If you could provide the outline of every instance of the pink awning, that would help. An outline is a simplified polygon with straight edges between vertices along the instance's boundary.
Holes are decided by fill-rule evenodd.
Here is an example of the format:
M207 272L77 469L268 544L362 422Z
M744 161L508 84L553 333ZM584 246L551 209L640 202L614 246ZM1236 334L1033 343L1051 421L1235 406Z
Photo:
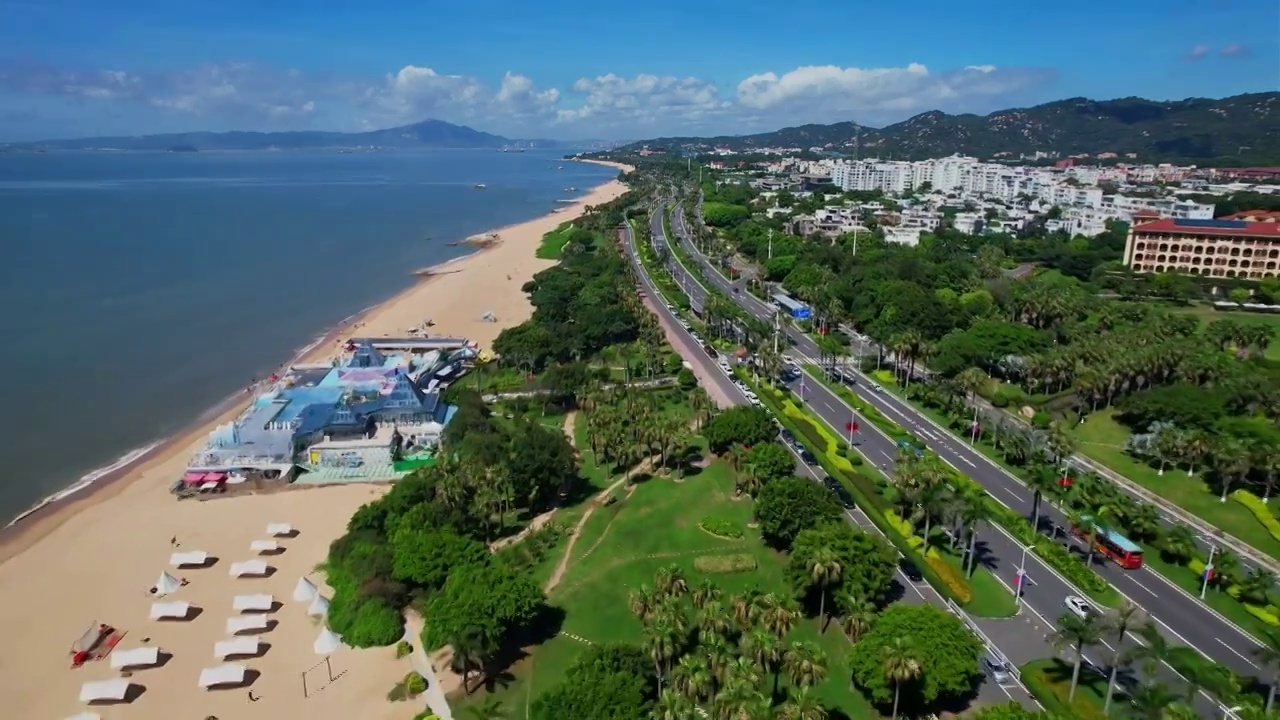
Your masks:
M220 482L225 480L226 474L219 472L211 472L206 474L202 478L204 482Z
M201 472L187 472L182 477L182 482L192 484L203 482L206 474Z

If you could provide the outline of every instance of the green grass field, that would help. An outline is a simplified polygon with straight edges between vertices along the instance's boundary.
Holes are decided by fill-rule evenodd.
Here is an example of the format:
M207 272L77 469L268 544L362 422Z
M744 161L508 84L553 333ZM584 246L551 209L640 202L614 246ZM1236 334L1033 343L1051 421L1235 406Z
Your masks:
M1128 455L1122 448L1130 434L1128 429L1115 420L1111 410L1103 410L1089 416L1083 424L1075 426L1071 433L1078 443L1078 451L1206 521L1273 557L1280 558L1280 545L1246 508L1234 501L1221 502L1220 497L1201 476L1192 477L1180 469L1166 469L1162 476L1153 468Z
M573 226L571 222L565 222L552 231L544 235L539 247L535 254L538 259L554 260L560 258L564 247L569 239L569 232Z
M628 593L649 582L660 568L674 563L683 570L692 586L709 576L729 595L755 588L781 593L788 592L784 574L784 557L765 547L756 530L747 527L753 510L749 500L732 500L733 478L731 467L721 461L679 482L663 477L644 480L615 504L597 508L587 520L572 547L568 567L560 581L548 594L549 602L566 613L560 636L529 650L530 655L512 667L510 680L494 692L512 718L525 718L528 706L538 694L556 685L589 643L640 643L642 626L628 609ZM820 700L858 719L879 717L865 700L849 688L846 657L852 646L834 627L821 636L815 620L804 620L788 639L817 641L828 655L829 679L815 689ZM754 558L757 570L734 574L705 575L694 568L696 558L739 554ZM742 540L716 538L697 527L701 519L712 515L737 523L745 533ZM480 690L472 696L454 701L459 709L481 703L486 692Z

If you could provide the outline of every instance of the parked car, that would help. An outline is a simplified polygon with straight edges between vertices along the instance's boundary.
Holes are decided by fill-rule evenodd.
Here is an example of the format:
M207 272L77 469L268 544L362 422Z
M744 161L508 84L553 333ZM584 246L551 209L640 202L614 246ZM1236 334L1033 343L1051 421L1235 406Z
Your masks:
M1078 596L1071 595L1064 598L1064 604L1068 611L1080 618L1085 619L1098 614L1097 610L1086 601Z
M1002 658L986 653L980 660L981 669L996 683L1002 685L1006 684L1012 681L1012 673L1009 664Z

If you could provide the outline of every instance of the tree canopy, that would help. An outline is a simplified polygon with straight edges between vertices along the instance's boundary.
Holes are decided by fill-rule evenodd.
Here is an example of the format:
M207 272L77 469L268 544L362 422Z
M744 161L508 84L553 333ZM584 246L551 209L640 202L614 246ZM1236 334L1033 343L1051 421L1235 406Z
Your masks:
M652 664L642 649L632 646L603 645L590 647L576 661L559 684L538 696L531 707L530 716L533 720L563 720L567 718L579 718L593 720L650 720L649 710L656 696L656 680Z
M793 476L777 480L764 486L756 500L755 515L760 525L762 536L773 546L782 549L789 548L801 531L840 519L843 515L843 510L831 493L817 483Z
M815 528L805 529L799 532L791 546L788 562L788 576L798 598L809 602L822 589L815 580L814 565L821 562L824 555L838 563L839 571L824 587L830 598L844 594L877 604L887 599L891 590L898 567L898 553L882 538L857 529L844 522L834 522Z
M719 413L710 420L701 431L713 452L722 452L735 444L749 446L777 438L777 429L767 411L753 406L735 406Z
M764 484L793 475L796 461L795 456L778 442L765 442L751 446L750 450L745 454L744 461L752 473Z
M885 676L883 659L886 651L898 639L904 639L921 669L920 677L913 682L912 692L903 692L903 699L918 702L924 707L963 697L971 692L981 675L977 661L983 651L983 644L956 616L930 605L913 605L895 604L882 612L869 632L855 645L848 658L854 681L876 704L887 705L893 701L894 688Z

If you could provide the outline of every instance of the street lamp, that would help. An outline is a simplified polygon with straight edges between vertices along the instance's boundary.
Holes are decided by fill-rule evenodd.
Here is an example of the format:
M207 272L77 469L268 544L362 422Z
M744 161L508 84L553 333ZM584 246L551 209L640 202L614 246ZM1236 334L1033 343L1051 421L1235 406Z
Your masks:
M1031 548L1031 546L1022 546L1022 551L1016 577L1015 596L1015 607L1020 608L1022 603L1023 587L1026 580L1025 562L1027 557L1027 553Z
M1200 600L1204 600L1207 592L1207 586L1214 569L1213 562L1217 548L1216 543L1210 542L1210 552L1203 573L1202 584L1199 595Z

